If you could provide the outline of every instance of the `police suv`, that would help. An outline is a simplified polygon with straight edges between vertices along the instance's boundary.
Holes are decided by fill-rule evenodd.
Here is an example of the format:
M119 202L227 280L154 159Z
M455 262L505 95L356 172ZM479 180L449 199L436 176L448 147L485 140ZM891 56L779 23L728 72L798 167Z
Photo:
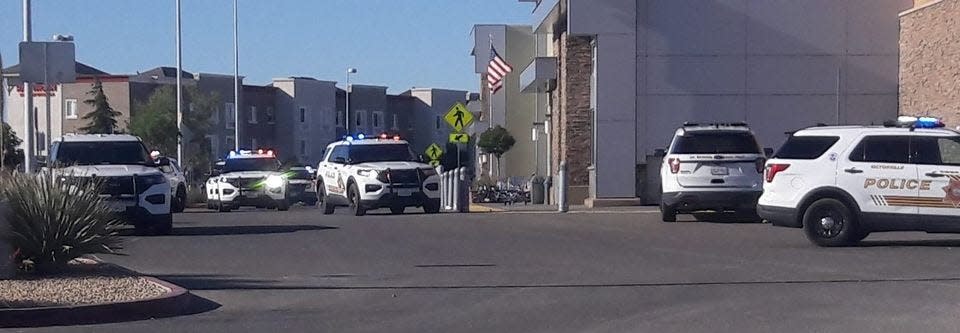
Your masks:
M171 166L170 159L160 158L154 161L139 138L131 135L98 134L82 135L69 134L53 140L46 169L55 177L85 177L96 178L102 181L101 195L105 200L111 210L125 217L128 222L134 224L137 234L155 233L160 234L169 234L172 230L171 197L171 187L167 178L159 168Z
M289 209L290 204L286 196L288 181L280 170L280 163L272 150L261 150L255 151L246 150L238 152L231 152L220 170L214 172L206 183L207 203L207 208L227 212L245 206L250 206L260 208L275 208L281 211L285 211Z
M897 231L960 232L960 133L944 128L943 123L934 118L901 117L895 122L889 122L882 126L833 126L808 128L793 133L765 167L764 192L759 201L759 215L778 226L802 228L810 241L821 246L840 246L859 242L872 232Z
M402 214L406 207L422 207L426 213L437 213L440 209L439 177L435 169L429 165L421 162L412 152L407 142L396 136L390 137L383 135L373 138L366 138L361 134L355 139L351 137L329 144L317 169L316 191L319 204L325 214L332 214L337 206L348 206L353 215L362 216L370 209L389 208L393 214Z
M661 168L661 180L662 192L660 208L663 222L675 222L677 213L690 213L707 210L718 212L732 211L750 217L755 217L756 202L762 192L762 174L765 161L765 155L750 129L743 123L693 124L687 123L677 129L670 145L665 152Z

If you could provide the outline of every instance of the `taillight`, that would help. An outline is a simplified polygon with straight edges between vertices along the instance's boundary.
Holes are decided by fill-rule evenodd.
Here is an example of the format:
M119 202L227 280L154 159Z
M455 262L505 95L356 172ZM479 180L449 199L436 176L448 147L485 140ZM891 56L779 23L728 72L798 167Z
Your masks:
M675 174L679 172L680 168L680 160L677 158L669 158L668 161L671 171L671 173Z
M781 172L789 168L790 164L771 164L766 166L766 182L772 182L776 175Z
M757 158L755 162L756 172L757 170L758 174L762 174L764 171L766 160L767 159L760 157L762 158Z

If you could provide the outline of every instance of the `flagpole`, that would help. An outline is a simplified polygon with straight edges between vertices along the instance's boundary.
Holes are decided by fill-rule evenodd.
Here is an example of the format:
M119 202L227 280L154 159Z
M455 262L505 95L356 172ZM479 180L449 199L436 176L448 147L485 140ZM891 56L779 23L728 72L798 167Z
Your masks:
M493 125L494 113L494 103L493 96L494 92L489 85L489 77L487 83L487 87L489 100L488 103L489 112L488 123L488 129L492 129ZM488 173L491 178L493 178L493 170L494 162L492 157L490 155L492 154L487 154L488 163L489 167ZM490 49L493 50L494 49L493 42L493 36L491 32L488 36L489 36Z

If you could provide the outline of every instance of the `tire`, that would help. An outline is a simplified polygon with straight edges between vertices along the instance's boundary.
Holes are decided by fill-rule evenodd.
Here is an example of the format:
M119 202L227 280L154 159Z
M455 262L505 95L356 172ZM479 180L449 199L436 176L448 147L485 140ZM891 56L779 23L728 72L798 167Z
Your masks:
M352 213L356 216L362 216L366 214L366 210L360 202L360 198L359 191L355 183L351 183L348 190L348 195L350 203L350 208Z
M290 208L290 204L289 200L285 199L282 199L276 203L276 207L278 211L288 211Z
M394 206L396 207L391 207L390 210L393 215L400 215L404 213L405 209L405 207L403 206Z
M323 215L330 215L335 213L336 206L330 203L328 196L326 194L326 187L322 182L318 182L316 190L317 196L317 204L323 211Z
M676 222L676 217L677 213L676 210L669 206L664 205L666 204L660 203L660 209L663 223L664 222Z
M169 215L164 215L157 218L153 227L153 233L156 235L168 235L172 233L173 227L173 218L172 214L167 214Z
M231 212L232 208L231 206L224 204L221 200L218 204L218 211L222 213L227 213Z
M186 206L186 190L183 186L179 186L177 190L176 194L172 200L171 205L171 211L174 213L181 213L185 210Z
M423 204L423 209L425 213L430 214L436 214L440 212L440 204L439 200L428 200L427 202Z
M824 198L814 202L804 211L803 220L803 227L805 234L810 241L820 246L827 247L847 246L859 241L858 237L862 234L860 230L855 216L847 206L842 202L836 199Z

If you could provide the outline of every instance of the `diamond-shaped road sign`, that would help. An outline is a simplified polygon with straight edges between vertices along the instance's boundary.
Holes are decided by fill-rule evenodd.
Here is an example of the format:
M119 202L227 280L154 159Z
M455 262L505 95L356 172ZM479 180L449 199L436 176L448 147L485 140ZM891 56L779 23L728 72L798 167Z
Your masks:
M466 144L469 143L469 135L464 133L453 133L449 134L449 142L452 143Z
M430 166L437 167L440 165L440 161L438 160L432 160L428 162Z
M444 118L448 124L449 124L454 128L455 132L462 132L463 129L468 126L473 122L474 118L473 114L461 103L457 102L446 114Z
M443 153L443 151L440 146L435 143L434 143L427 147L425 151L425 155L431 160L438 160Z

